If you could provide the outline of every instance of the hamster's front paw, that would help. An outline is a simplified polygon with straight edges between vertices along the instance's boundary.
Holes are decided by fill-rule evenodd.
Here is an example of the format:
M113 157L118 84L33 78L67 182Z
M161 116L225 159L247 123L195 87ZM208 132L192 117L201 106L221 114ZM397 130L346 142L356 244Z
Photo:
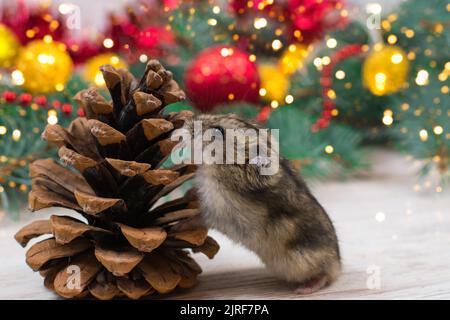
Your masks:
M313 293L321 289L327 285L328 283L328 277L326 276L319 276L315 278L314 278L303 283L295 290L295 293L301 295L308 295Z

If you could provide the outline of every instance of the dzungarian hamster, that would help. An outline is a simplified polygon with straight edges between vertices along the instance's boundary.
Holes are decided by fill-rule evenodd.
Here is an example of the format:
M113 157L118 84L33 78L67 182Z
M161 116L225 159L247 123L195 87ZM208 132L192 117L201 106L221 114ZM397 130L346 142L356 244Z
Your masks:
M274 275L289 282L297 283L299 287L296 292L300 294L308 294L316 291L329 284L337 278L341 270L340 256L337 237L332 223L326 212L316 199L288 160L280 157L278 172L272 175L260 175L261 162L252 162L247 159L245 164L199 164L196 174L195 183L198 193L201 211L200 219L207 227L216 229L257 254ZM226 137L228 129L259 129L259 127L234 115L201 115L185 123L185 127L195 140L194 121L201 121L203 131L211 129L220 131ZM249 143L260 143L254 140Z

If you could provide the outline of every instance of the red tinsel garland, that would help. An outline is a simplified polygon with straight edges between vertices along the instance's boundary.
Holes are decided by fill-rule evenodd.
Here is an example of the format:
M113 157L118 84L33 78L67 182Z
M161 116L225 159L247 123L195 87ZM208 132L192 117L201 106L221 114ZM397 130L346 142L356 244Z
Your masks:
M328 127L330 120L332 116L332 110L336 108L335 100L329 97L329 90L331 90L333 82L332 74L334 69L337 64L351 57L360 55L363 52L361 44L351 44L341 48L330 57L331 63L323 67L321 74L320 83L323 89L322 91L323 103L323 110L318 120L313 124L311 130L316 131Z
M61 109L62 114L68 115L72 114L73 108L72 104L66 103L62 104L58 99L55 99L50 102L44 95L38 95L33 97L30 93L22 93L18 95L14 91L6 90L1 94L1 98L3 98L6 103L10 103L19 102L23 107L30 106L33 102L43 108L48 108ZM81 117L86 116L84 111L81 107L77 109L77 115Z

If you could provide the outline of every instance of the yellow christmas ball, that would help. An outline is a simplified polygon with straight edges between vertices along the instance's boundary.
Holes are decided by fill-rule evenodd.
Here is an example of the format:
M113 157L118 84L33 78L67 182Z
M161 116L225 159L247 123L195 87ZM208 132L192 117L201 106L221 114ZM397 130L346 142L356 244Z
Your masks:
M307 45L301 44L291 44L283 53L281 58L279 64L281 71L285 74L290 75L294 73L303 67L305 58L309 55L309 49Z
M265 100L270 101L275 101L280 102L284 100L290 85L290 83L287 77L280 69L276 64L263 64L258 67L258 71L261 83L260 88L260 94Z
M102 73L101 74L100 67L103 65L108 64L112 65L115 69L127 68L127 65L118 55L109 53L105 53L96 56L88 60L85 65L84 74L84 78L88 81L92 82L98 86L104 86L105 84Z
M409 68L409 62L406 54L402 49L395 46L380 46L372 51L366 59L363 66L363 80L365 85L374 95L381 96L394 93L401 89L407 79Z
M6 25L0 24L0 68L8 68L13 66L15 59L19 52L20 47L20 43L15 35Z
M17 69L13 73L13 79L16 84L21 85L27 90L34 93L44 93L56 91L62 91L70 77L73 69L73 63L69 55L66 50L66 46L62 43L52 41L51 36L47 36L42 40L35 40L23 47L18 56L16 65Z

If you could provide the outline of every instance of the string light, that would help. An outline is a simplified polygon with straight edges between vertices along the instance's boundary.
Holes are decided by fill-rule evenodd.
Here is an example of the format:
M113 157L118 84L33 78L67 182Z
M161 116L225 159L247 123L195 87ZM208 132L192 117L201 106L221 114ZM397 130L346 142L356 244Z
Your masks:
M379 72L375 74L375 85L377 89L381 91L384 90L385 86L386 86L386 82L387 78L386 74L382 72Z
M442 126L438 125L433 128L433 132L437 135L441 135L443 132L444 131Z
M214 14L219 14L221 11L220 7L216 5L216 6L213 7L212 10Z
M98 86L101 86L105 84L105 82L103 76L101 72L97 72L95 75L94 79L94 83Z
M336 93L333 89L329 89L327 92L328 99L329 98L333 100L336 99Z
M49 54L42 53L40 54L39 54L37 58L39 62L43 64L47 64L51 65L55 63L55 58L54 56Z
M397 14L391 14L388 16L388 20L391 22L395 22L396 21L398 17Z
M329 65L331 62L331 58L328 56L324 56L322 59L322 64L325 65Z
M13 84L18 85L23 85L25 81L23 74L20 70L14 70L11 74Z
M21 131L19 129L15 129L14 131L13 129L12 136L13 141L19 141L21 137Z
M61 92L63 91L65 87L64 84L60 83L56 84L55 87L56 91Z
M384 112L383 118L382 121L386 126L388 126L392 125L393 121L393 114L392 110L388 109L387 108Z
M336 70L335 77L340 80L344 79L346 75L344 71L342 70L338 70L337 72Z
M279 105L279 104L276 100L272 100L270 104L273 109L276 109Z
M295 98L291 95L287 95L285 98L285 102L288 104L289 104L293 103L294 99Z
M111 64L115 65L119 63L120 60L118 56L112 56L110 59Z
M332 154L334 151L334 147L330 145L327 145L324 149L327 154Z
M390 31L391 29L391 25L389 21L387 20L383 20L381 24L382 28L387 31Z
M53 125L57 124L58 122L57 112L54 110L49 110L47 120L48 124Z
M272 46L273 50L277 51L283 47L281 46L283 46L281 41L279 39L275 39L272 43Z
M259 94L262 98L263 97L267 94L267 90L264 88L260 88L259 90Z
M0 135L5 135L7 132L7 128L4 126L0 126Z
M322 67L322 59L319 57L315 58L313 61L313 63L318 69L321 65Z
M266 27L267 25L267 20L264 18L255 18L254 20L254 24L253 24L255 28L256 29L258 30Z
M224 57L231 56L233 54L233 50L230 48L222 48L220 52L220 54Z
M399 53L397 53L391 56L391 62L395 64L398 64L402 62L403 60L403 55Z
M333 38L329 38L331 39L328 39L326 43L327 47L332 48L336 48L337 44L337 40Z
M411 29L409 29L405 31L405 34L407 38L413 38L415 34L413 30Z
M428 84L429 80L429 73L425 70L420 70L417 74L415 81L417 85L422 86L424 86Z
M106 48L112 48L114 46L114 42L113 40L109 38L105 38L103 42L103 46Z
M439 72L438 79L443 82L447 80L448 76L446 72L441 72L440 74Z
M421 141L425 141L424 142L428 140L428 134L427 130L423 129L422 128L419 132L419 134Z
M391 45L396 43L397 41L397 37L394 35L392 34L388 36L387 40L390 45L391 43Z
M35 36L36 32L34 30L30 29L28 29L25 34L26 34L27 38L33 38Z
M139 61L142 63L146 63L148 60L148 56L144 54L141 54L139 57Z

